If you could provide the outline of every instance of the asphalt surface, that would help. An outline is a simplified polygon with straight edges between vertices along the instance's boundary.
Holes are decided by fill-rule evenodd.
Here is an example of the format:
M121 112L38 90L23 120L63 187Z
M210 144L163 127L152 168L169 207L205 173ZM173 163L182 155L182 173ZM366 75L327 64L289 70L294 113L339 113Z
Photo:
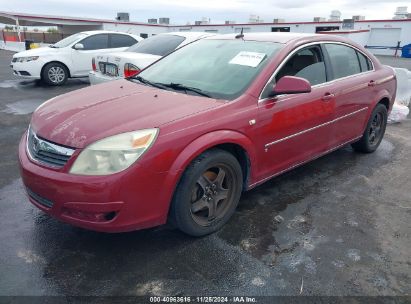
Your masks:
M38 83L14 78L8 66L13 53L0 50L0 296L27 295L95 295L99 296L134 295L333 295L371 295L402 296L411 294L411 193L411 120L389 126L384 140L376 153L367 155L354 153L349 146L276 178L243 195L238 209L231 221L220 231L204 238L192 238L168 227L120 234L106 234L87 231L67 225L47 216L30 204L24 192L18 169L17 150L19 139L28 125L31 113L40 103L54 96L86 86L85 80L71 80L63 88L45 87Z

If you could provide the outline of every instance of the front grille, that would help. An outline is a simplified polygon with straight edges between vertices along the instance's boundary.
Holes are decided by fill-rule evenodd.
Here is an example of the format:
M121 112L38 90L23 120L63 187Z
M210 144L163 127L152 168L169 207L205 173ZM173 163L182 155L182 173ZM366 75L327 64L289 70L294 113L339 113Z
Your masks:
M13 63L17 61L17 58L13 58L12 61Z
M29 128L28 132L27 149L30 157L34 160L51 167L60 168L64 166L67 162L75 150L73 149L58 145L45 140L40 138Z
M110 76L118 76L118 69L117 65L109 63L103 62L99 62L99 69L101 73Z
M41 205L44 206L48 208L52 208L52 207L54 203L51 201L37 194L28 188L26 186L26 190L29 196L35 201Z

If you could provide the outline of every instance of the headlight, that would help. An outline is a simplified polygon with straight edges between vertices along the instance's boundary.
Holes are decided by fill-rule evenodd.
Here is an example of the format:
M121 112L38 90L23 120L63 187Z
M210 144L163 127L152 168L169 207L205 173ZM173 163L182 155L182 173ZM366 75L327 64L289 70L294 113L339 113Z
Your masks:
M146 130L124 133L102 139L90 145L83 150L75 161L69 173L85 175L107 175L122 171L132 165L144 152L148 150L155 140L158 133L158 129L146 129Z
M25 62L34 61L38 59L40 57L38 56L31 56L29 57L18 57L16 61L17 62Z

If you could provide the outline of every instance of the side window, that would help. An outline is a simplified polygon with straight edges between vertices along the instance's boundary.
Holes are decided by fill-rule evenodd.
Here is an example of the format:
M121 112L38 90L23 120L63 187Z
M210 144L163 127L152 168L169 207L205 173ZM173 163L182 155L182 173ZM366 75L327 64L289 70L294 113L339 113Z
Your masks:
M312 84L310 85L315 85L323 83L327 81L326 76L325 66L322 54L320 48L317 46L313 46L301 50L291 57L287 62L281 69L277 74L275 78L277 81L284 76L292 76L304 78L308 80Z
M129 36L121 34L111 34L110 37L111 39L110 44L110 48L115 48L128 47L137 43L137 41L133 38Z
M298 51L286 62L278 72L274 78L266 87L262 95L262 98L267 98L271 92L271 90L275 83L280 79L285 76L292 76L304 78L308 80L311 85L315 85L323 83L327 81L325 65L323 55L319 46L311 46Z
M358 58L360 63L361 71L363 72L368 71L373 69L372 63L370 61L366 56L361 53L357 51Z
M360 73L361 71L359 60L356 53L358 52L352 48L344 45L336 44L325 44L325 47L329 55L332 69L334 75L334 79L336 79L356 74Z
M86 38L79 42L82 43L84 46L84 50L91 50L104 49L108 48L108 34L98 34Z

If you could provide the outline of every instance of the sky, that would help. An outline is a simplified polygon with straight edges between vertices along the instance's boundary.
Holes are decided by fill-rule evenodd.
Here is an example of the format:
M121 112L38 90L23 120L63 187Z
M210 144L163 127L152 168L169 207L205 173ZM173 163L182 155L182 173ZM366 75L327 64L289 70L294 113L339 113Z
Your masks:
M193 23L203 17L210 18L212 23L222 23L226 20L233 20L238 23L247 22L250 14L257 15L266 22L271 22L275 18L282 18L289 22L296 21L312 21L313 17L329 17L331 10L340 10L343 18L350 18L354 15L365 15L367 19L391 19L397 6L408 6L411 13L411 1L379 0L268 0L155 0L119 0L113 1L91 0L62 0L58 1L52 0L0 0L0 11L66 16L98 18L105 19L114 19L117 12L130 12L130 21L147 22L147 18L171 17L171 24L185 24L189 22Z

